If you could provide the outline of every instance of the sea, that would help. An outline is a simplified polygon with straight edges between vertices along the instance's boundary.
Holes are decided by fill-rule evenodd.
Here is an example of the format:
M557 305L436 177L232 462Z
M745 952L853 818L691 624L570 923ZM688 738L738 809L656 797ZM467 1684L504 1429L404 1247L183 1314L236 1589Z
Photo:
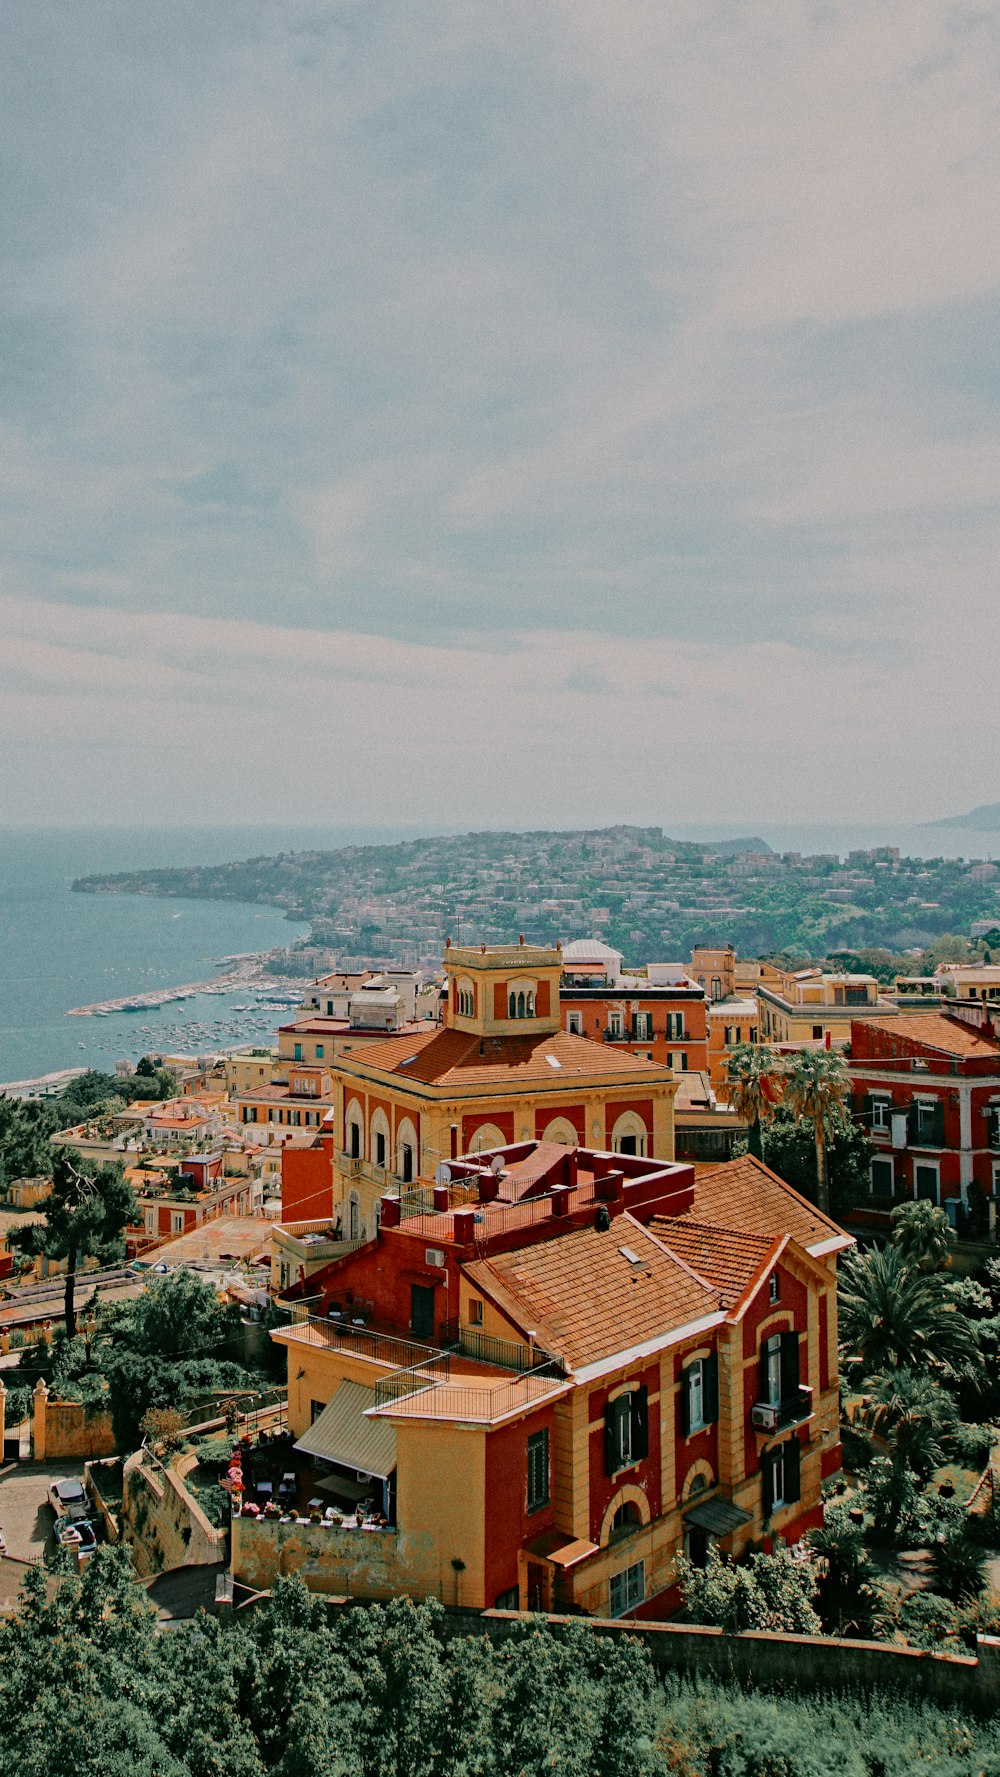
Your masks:
M135 1061L148 1052L200 1053L272 1038L277 1024L289 1016L289 1003L260 1004L249 991L193 998L151 1010L84 1018L66 1017L70 1008L213 977L224 957L287 946L308 933L308 924L286 918L280 909L238 902L71 893L71 881L86 874L231 861L283 851L395 842L418 835L413 828L285 827L191 828L0 828L0 1082L20 1082L69 1068L92 1067L111 1072L117 1059Z
M238 902L72 894L73 878L93 873L231 861L280 852L392 843L455 829L408 826L329 827L219 826L213 827L0 827L0 1082L22 1081L76 1066L112 1070L115 1062L159 1051L200 1052L271 1040L276 1025L289 1015L289 1001L260 1004L257 994L245 991L172 1003L156 1010L68 1019L69 1008L212 977L225 957L289 945L309 929L270 907ZM651 818L673 837L703 842L757 835L774 849L844 855L852 849L890 843L913 857L1000 857L1000 833L902 825L808 826L761 822L694 824Z

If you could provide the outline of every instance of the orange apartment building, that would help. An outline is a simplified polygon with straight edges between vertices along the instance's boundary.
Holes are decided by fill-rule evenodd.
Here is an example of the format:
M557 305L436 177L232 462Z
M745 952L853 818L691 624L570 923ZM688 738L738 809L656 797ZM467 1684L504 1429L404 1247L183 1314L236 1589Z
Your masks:
M531 1140L455 1159L429 1210L410 1212L406 1196L386 1195L375 1241L315 1274L302 1292L298 1321L272 1336L288 1350L289 1425L314 1490L349 1509L363 1499L366 1524L235 1515L232 1528L232 1571L242 1584L266 1588L278 1572L298 1571L314 1590L367 1597L407 1593L470 1606L570 1610L598 1616L667 1617L678 1608L677 1556L702 1562L712 1542L731 1555L780 1537L792 1543L822 1519L821 1483L840 1468L835 1261L851 1239L751 1157L697 1173L687 1166Z
M506 948L446 947L447 993L443 1026L423 1024L338 1054L330 1066L332 1118L318 1127L314 1145L295 1144L282 1154L283 1223L330 1219L350 1241L374 1236L381 1197L392 1188L430 1189L450 1161L461 1152L526 1140L556 1141L568 1146L591 1144L625 1155L672 1157L675 1080L668 1066L632 1053L626 1045L609 1044L564 1030L560 995L562 952L523 944ZM320 1193L329 1168L329 1196Z
M579 940L564 948L560 994L563 1028L568 1032L625 1048L630 1052L669 1067L676 1073L708 1069L706 992L679 964L650 964L643 976L623 972L621 954L597 940Z

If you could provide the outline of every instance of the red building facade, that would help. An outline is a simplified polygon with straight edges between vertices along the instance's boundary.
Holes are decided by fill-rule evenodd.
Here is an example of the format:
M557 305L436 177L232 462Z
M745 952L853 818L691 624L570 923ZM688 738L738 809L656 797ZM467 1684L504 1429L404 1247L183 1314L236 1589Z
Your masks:
M849 1062L854 1114L872 1136L876 1151L871 1170L873 1208L887 1210L899 1202L921 1197L945 1208L956 1228L973 1236L994 1228L1000 1157L1000 1050L990 1022L974 1025L956 1015L927 1012L900 1015L890 1020L852 1020Z

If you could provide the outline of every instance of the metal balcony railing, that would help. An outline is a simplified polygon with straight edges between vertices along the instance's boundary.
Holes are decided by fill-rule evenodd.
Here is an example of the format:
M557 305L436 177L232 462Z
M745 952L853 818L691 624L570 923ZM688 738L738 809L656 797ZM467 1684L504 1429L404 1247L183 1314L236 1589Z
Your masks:
M799 1423L810 1417L812 1410L812 1388L805 1385L800 1385L794 1395L779 1403L761 1402L753 1404L751 1416L754 1429L768 1433L773 1433Z
M526 1345L487 1334L476 1328L461 1326L457 1318L440 1324L439 1335L442 1346L450 1347L460 1355L504 1369L524 1373L555 1362L548 1353L536 1346L530 1349Z

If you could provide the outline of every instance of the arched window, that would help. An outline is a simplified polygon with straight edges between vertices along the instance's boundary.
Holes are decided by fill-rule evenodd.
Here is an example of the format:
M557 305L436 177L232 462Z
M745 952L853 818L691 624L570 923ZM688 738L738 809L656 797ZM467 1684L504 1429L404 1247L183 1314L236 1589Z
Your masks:
M609 1539L612 1543L631 1534L642 1523L637 1505L632 1501L626 1501L615 1511L610 1528Z
M512 1019L517 1016L516 1003L516 996L512 991L509 996L508 1015Z
M529 991L526 1000L527 1016L532 1017L535 1015L535 998L534 993Z
M522 1019L525 1015L525 994L522 992L517 995L517 1017Z
M717 977L712 977L711 994L712 1000L717 1002L722 1000L722 985L721 978Z

